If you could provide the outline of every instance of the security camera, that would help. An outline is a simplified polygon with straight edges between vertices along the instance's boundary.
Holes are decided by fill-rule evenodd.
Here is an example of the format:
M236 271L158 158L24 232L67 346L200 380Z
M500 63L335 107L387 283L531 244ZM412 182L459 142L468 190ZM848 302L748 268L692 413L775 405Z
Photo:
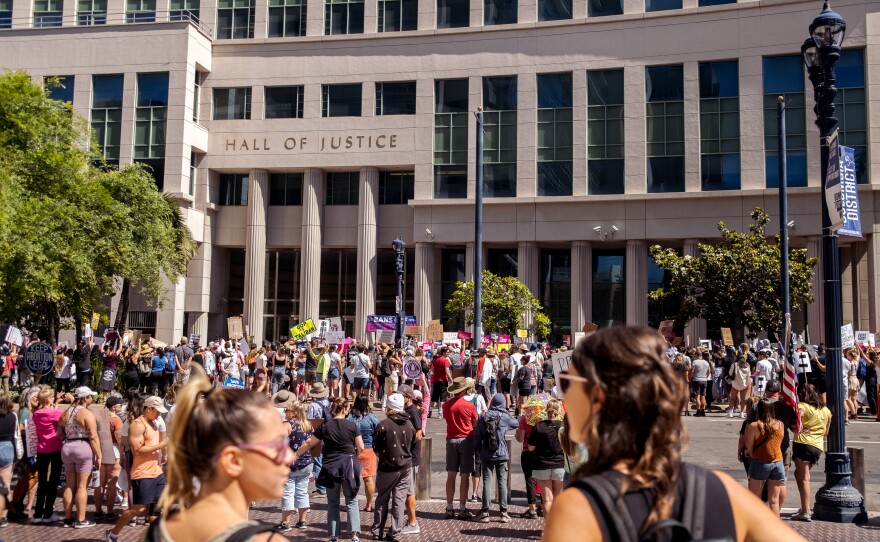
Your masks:
M792 220L788 222L787 225L790 228L794 228L795 226L795 222L796 221Z
M426 228L425 230L425 234L428 236L432 235L432 233L430 229Z
M618 232L619 230L619 229L616 225L612 225L611 228L613 232Z
M602 229L601 226L597 226L592 229L596 232L599 233L600 233Z

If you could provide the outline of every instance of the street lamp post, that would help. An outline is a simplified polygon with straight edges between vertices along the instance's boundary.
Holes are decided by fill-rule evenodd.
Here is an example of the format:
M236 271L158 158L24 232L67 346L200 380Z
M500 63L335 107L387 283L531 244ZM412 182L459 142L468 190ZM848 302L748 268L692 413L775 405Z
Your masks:
M473 343L477 349L482 346L483 333L482 324L482 271L483 267L482 258L483 234L483 184L484 178L483 174L484 118L482 107L479 107L476 115L476 176L475 199L475 231L474 254L474 324Z
M815 519L842 523L867 522L863 496L851 485L851 466L845 439L844 381L842 373L841 340L842 315L838 239L833 227L824 192L829 160L829 142L837 137L838 120L834 116L836 91L834 66L839 59L846 28L845 20L830 9L827 0L821 12L809 26L810 36L801 48L810 80L814 88L816 123L820 130L821 155L822 211L823 242L822 251L824 283L827 397L832 416L825 459L826 483L817 491L814 512Z
M396 334L396 341L399 348L404 348L404 336L406 315L405 311L404 290L404 282L406 258L405 250L406 246L399 236L392 241L392 245L395 255L395 269L397 280L397 292L396 309L397 313Z

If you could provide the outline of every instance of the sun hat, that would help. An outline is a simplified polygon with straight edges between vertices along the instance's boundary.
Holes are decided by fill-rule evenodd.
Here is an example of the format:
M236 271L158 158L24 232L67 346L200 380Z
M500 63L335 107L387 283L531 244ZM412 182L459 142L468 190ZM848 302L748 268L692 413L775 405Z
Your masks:
M461 376L454 379L452 384L449 386L447 390L450 395L455 395L470 388L474 383L473 379Z
M141 346L139 351L139 355L145 355L150 353L153 349L149 344L145 344Z
M272 396L271 400L274 407L279 408L289 408L297 399L296 395L287 390L280 390Z
M388 396L386 402L386 410L402 411L404 408L404 396L398 393L395 393Z
M74 392L75 397L78 399L84 398L90 396L97 396L99 393L92 391L89 387L85 386L81 386L76 388Z
M309 397L316 398L323 398L329 396L329 391L322 382L315 382L311 387L308 393Z
M149 407L155 408L159 412L164 414L168 412L163 403L162 399L156 396L151 396L146 398L143 404L144 408Z

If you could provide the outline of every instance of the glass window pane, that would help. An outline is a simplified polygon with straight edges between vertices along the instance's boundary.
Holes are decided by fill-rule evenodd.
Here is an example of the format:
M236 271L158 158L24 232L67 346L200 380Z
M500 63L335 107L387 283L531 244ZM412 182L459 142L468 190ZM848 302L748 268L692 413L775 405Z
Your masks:
M569 72L560 74L538 74L537 78L538 96L538 108L569 108L573 106L572 95L572 76Z
M673 66L651 66L646 68L646 89L647 101L678 101L683 100L683 68L680 64Z
M483 77L483 106L486 111L517 110L517 79L515 75L512 77Z

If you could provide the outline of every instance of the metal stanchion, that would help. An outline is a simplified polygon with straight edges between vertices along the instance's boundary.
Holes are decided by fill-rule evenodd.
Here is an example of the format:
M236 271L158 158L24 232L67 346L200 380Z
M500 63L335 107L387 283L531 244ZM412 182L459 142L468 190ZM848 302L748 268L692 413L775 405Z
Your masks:
M422 437L421 444L420 465L416 482L416 501L426 501L431 499L431 476L432 454L431 437Z

